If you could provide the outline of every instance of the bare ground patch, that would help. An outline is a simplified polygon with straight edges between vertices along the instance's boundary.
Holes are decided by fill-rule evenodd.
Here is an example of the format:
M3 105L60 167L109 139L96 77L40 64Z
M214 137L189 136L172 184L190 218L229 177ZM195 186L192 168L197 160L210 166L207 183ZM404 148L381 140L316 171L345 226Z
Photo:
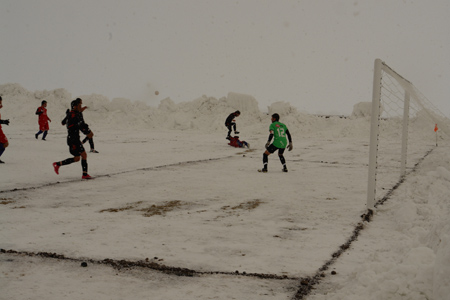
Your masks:
M241 212L247 211L251 211L255 209L264 202L258 199L254 199L256 200L252 200L245 202L238 204L240 205L232 206L225 206L221 207L221 210L225 212L225 215L222 215L215 218L216 219L228 217L232 215L236 215L239 216Z
M157 215L164 216L169 212L174 210L186 204L179 200L171 200L173 201L168 201L158 205L154 204L148 207L141 208L143 201L133 202L135 203L130 203L122 207L116 208L110 208L101 210L100 213L106 212L110 212L114 213L124 211L133 211L142 212L144 217L149 217Z

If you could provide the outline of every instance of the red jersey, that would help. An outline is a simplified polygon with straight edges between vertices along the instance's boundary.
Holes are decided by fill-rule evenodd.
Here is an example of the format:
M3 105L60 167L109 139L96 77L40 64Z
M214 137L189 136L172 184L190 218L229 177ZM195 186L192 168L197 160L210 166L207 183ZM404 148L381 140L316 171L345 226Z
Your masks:
M2 126L0 123L0 143L2 143L3 144L8 142L8 141L2 130ZM1 119L1 114L0 116L0 121Z
M47 115L47 110L45 107L41 106L37 108L36 113L39 116L38 121L39 126L41 131L49 130L48 120L49 120L48 116Z

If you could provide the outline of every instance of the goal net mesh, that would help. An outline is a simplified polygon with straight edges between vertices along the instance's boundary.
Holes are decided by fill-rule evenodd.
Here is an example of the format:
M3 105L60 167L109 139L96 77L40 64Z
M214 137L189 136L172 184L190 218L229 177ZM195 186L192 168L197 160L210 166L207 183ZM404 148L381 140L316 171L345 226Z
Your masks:
M441 112L410 82L404 78L380 60L375 60L374 95L372 106L371 149L371 157L369 163L368 208L372 207L385 196L386 192L391 189L432 149L450 135L450 120Z

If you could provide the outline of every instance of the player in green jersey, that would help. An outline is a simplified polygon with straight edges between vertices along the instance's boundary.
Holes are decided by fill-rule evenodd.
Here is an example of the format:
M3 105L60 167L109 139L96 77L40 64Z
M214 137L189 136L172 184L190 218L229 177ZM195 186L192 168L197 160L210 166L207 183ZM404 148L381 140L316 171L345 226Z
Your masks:
M278 155L281 162L283 166L283 172L288 172L286 165L285 159L283 155L286 146L290 152L293 148L292 139L289 131L286 125L280 122L279 121L280 117L278 113L274 113L271 118L272 123L269 128L270 134L267 142L265 146L266 150L263 155L263 162L264 166L260 171L264 173L268 171L267 167L268 163L268 156L278 150ZM272 137L274 140L272 144L271 143ZM286 142L289 141L289 144Z

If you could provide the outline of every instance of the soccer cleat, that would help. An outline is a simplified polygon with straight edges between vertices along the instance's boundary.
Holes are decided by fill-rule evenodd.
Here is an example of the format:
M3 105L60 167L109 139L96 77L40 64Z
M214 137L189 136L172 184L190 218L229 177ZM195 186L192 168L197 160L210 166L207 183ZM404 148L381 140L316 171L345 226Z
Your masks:
M35 138L38 139L38 134L35 134Z
M41 139L44 141L46 141L46 139L44 138Z
M228 136L226 138L227 140L231 140L229 139L232 137Z
M91 149L90 152L93 153L99 153L97 150L93 149Z
M238 131L233 132L236 134L237 134L241 133Z
M258 172L267 173L268 171L268 169L267 168L263 168L257 171L260 171Z
M59 167L60 167L56 162L54 163L53 164L53 165L55 173L59 175Z
M288 172L288 170L285 166L282 170L284 172Z
M84 176L83 174L82 179L92 179L94 178L87 174L85 175Z
M0 159L0 164L4 164L5 163L1 160Z

